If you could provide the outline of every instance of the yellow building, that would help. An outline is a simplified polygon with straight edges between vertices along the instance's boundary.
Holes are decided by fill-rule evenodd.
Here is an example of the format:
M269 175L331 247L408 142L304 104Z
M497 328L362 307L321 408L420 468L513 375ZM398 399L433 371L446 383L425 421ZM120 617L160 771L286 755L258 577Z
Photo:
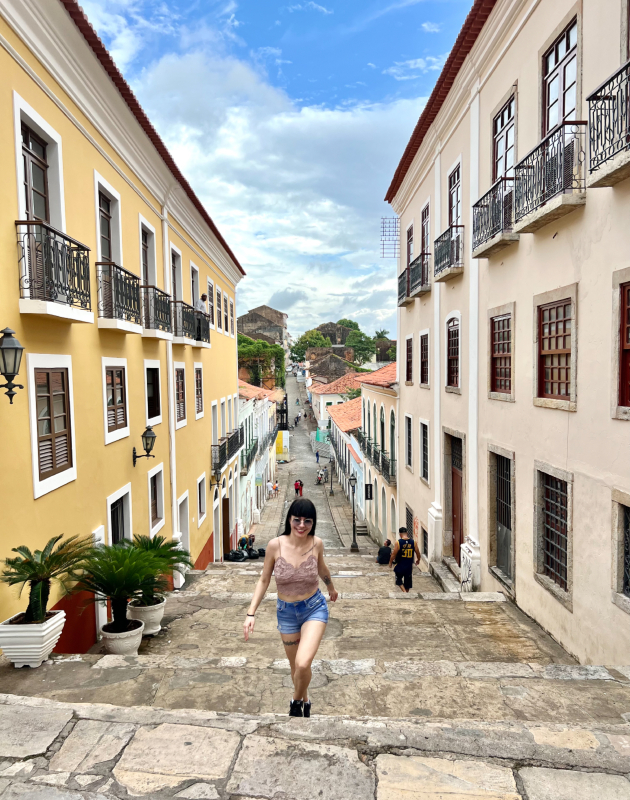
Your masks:
M0 394L0 426L3 454L1 559L21 544L40 549L53 534L93 534L108 544L135 534L179 535L199 568L221 558L235 536L238 482L237 456L243 440L238 425L235 289L244 271L163 144L75 0L0 0L0 328L11 327L26 351L17 381L25 385L12 402ZM69 614L58 650L84 650L96 640L95 613L77 614L77 601L54 597ZM0 621L24 608L15 591L3 585L0 589ZM141 435L149 425L157 436L152 457L133 462L133 448L143 455Z

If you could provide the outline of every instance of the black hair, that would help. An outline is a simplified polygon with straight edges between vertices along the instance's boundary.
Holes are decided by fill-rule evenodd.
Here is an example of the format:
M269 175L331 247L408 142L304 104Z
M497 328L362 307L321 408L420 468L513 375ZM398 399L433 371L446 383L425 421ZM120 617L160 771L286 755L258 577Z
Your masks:
M391 545L391 541L388 539L386 539L383 545L383 546L387 547Z
M405 527L400 527L399 529L399 533L408 533L407 528Z
M299 498L294 500L288 510L285 522L285 527L282 535L290 535L291 531L291 525L290 521L292 517L312 519L313 523L310 533L307 535L314 535L315 533L317 518L317 514L315 506L309 498Z

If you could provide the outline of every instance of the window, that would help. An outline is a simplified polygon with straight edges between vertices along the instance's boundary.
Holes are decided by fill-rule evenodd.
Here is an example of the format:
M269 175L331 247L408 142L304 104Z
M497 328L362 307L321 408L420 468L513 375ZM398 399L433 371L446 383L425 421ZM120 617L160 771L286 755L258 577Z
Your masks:
M224 332L228 335L228 297L226 292L223 296L224 320Z
M155 529L163 519L163 499L162 495L163 487L162 485L163 473L161 466L158 471L149 476L150 522L151 531L155 533Z
M411 535L413 535L413 520L414 518L412 509L406 506L406 526L407 532Z
M197 268L191 262L190 266L191 288L191 304L194 308L196 301L200 298L199 285L199 272Z
M116 545L125 539L124 513L124 502L123 498L120 498L111 504L110 511L110 516L111 544Z
M508 314L492 318L491 323L492 348L491 355L491 392L510 394L512 389L511 372L511 315Z
M147 408L146 412L147 420L147 424L158 424L158 417L161 423L161 407L160 384L160 373L159 362L154 366L147 366L145 361L146 387L146 398Z
M215 319L214 304L214 284L209 279L207 283L208 307L208 312L210 319L210 325L214 326Z
M406 382L412 382L413 378L413 338L409 336L406 340Z
M507 578L512 579L512 504L511 460L506 457L499 454L495 455L496 463L496 566Z
M413 260L413 225L410 225L407 231L407 266L409 266Z
M222 294L221 290L217 286L216 293L217 313L216 320L216 326L218 330L222 330Z
M103 261L112 261L112 205L111 200L100 190L98 195L99 201L99 225L100 247L100 256Z
M422 209L421 220L421 251L423 254L427 254L431 251L430 240L430 227L429 206L428 204Z
M72 467L71 425L67 369L35 369L34 376L36 393L37 443L39 479L43 480Z
M405 462L407 467L411 469L413 465L412 440L412 418L406 415L405 420Z
M549 578L563 590L568 591L568 577L567 573L568 559L568 535L567 531L568 513L568 491L567 482L545 473L541 473L542 505L542 522L543 574Z
M202 368L195 366L195 399L196 419L203 415L203 387Z
M423 385L429 385L429 338L428 334L422 334L420 337L420 383Z
M205 473L197 480L197 491L198 513L197 515L198 519L198 527L200 527L206 516L206 478Z
M128 427L126 407L125 374L125 369L122 367L106 367L105 371L106 383L107 423L107 428L108 432Z
M185 378L185 368L182 366L175 368L175 394L176 416L176 423L184 422L186 418Z
M449 192L449 226L455 226L460 225L461 221L461 170L459 164L454 171L450 175L448 180Z
M512 177L515 158L515 98L512 96L493 121L493 181L506 177Z
M172 299L176 301L182 299L181 295L180 284L181 271L180 269L181 259L179 254L171 247L171 291Z
M234 323L234 304L233 299L230 298L229 304L230 308L230 332L233 337L235 332Z
M620 286L621 296L621 314L620 357L619 406L630 407L630 283Z
M428 482L429 478L429 434L428 425L425 423L420 423L421 463L421 477Z
M131 484L129 483L108 497L106 501L107 511L107 517L109 528L109 544L115 545L125 540L130 540L132 536Z
M141 256L142 284L146 285L150 285L149 272L149 232L143 228L141 232Z
M390 461L392 465L391 469L393 474L395 469L394 464L396 457L396 422L395 413L393 409L390 412Z
M460 330L458 318L451 318L447 324L447 386L454 388L459 387L459 348L460 344L459 337Z
M539 397L566 400L570 400L571 364L571 303L570 298L539 307Z
M545 54L543 58L543 104L544 108L543 127L543 135L548 133L563 121L575 119L577 95L577 19L573 21Z
M617 489L612 489L612 531L613 553L613 586L612 601L625 612L630 614L630 495Z
M421 529L422 537L422 555L428 558L428 533L424 527Z
M22 143L22 152L24 179L24 194L26 214L27 218L45 221L49 221L48 164L47 157L47 147L46 142L34 133L29 127L22 123L21 127Z

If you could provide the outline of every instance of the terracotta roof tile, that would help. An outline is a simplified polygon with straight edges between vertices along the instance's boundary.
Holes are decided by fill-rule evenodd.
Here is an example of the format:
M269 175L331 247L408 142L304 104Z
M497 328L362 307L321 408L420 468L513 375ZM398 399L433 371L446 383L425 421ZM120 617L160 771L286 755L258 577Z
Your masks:
M264 388L254 386L238 378L239 393L239 397L246 400L255 399L263 399L271 394L273 392Z
M361 459L360 458L357 454L354 449L351 445L348 445L348 449L350 452L352 456L357 463L361 463Z
M329 415L339 429L344 432L347 432L361 427L362 419L362 401L360 396L350 401L327 408Z
M396 362L392 362L368 375L362 375L356 379L359 384L377 385L388 388L397 382L396 379Z
M350 389L358 389L361 387L357 382L358 373L348 373L330 383L317 386L311 389L311 393L319 395L328 394L342 394L346 392Z

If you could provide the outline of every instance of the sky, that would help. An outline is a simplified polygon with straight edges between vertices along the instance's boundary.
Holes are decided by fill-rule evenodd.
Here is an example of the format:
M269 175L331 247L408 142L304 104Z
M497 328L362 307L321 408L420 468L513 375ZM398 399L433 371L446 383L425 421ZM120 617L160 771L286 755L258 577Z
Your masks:
M320 323L345 317L356 320L369 335L381 328L396 336L396 260L380 258L380 221L394 212L382 201L401 155L471 5L469 0L254 0L82 0L85 11L182 170L248 275L237 288L237 314L264 303L289 314L289 330L295 337Z

